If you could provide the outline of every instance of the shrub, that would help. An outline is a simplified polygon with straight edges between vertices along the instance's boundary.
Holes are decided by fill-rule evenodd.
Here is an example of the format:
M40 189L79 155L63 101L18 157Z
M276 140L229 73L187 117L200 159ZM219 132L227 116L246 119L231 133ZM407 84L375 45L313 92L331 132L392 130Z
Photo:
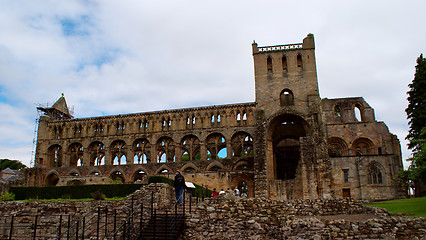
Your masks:
M0 201L11 201L15 200L15 194L8 192L4 193L4 194L0 196Z
M105 198L105 195L99 190L96 191L91 194L91 195L94 200L105 200L106 196Z
M114 184L110 185L90 185L68 186L44 187L11 187L9 191L15 194L15 200L36 199L57 199L67 197L65 198L76 199L92 198L92 193L99 191L105 193L105 197L109 198L116 197L124 197L128 195L141 188L144 184Z

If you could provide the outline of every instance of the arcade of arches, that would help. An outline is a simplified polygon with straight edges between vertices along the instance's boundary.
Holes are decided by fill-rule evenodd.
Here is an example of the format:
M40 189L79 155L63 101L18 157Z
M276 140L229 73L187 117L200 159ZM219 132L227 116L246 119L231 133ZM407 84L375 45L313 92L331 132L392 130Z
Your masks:
M390 199L398 197L403 193L392 184L392 179L402 167L400 144L396 136L390 132L385 123L376 121L373 108L361 97L320 99L316 68L314 36L310 34L300 43L260 47L254 41L252 45L255 80L255 102L211 106L86 118L74 118L70 115L64 95L51 107L37 109L44 113L39 120L34 169L27 169L27 186L48 186L94 184L107 184L111 181L125 183L146 183L149 176L160 175L173 178L176 170L180 170L187 181L219 190L237 187L248 196L261 196L276 199L286 199L348 197L359 199Z

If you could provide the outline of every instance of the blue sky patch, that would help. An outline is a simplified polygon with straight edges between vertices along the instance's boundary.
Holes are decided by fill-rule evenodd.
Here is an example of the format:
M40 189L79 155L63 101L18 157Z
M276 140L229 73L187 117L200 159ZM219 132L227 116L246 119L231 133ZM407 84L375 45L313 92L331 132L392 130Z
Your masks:
M64 36L86 36L90 35L89 29L88 29L91 25L90 17L86 15L82 15L76 18L64 18L59 20L60 23L62 28L62 32Z
M0 86L0 102L4 102L5 103L9 101L7 99L4 95L4 90L2 86Z

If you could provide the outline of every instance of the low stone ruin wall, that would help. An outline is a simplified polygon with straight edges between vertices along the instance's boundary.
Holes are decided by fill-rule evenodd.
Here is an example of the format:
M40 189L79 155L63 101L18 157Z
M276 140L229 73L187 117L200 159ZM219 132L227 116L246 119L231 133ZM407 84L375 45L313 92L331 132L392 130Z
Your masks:
M37 236L44 236L45 238L38 237L37 239L47 239L57 236L60 219L65 232L69 216L72 223L82 218L87 213L99 207L104 211L106 210L109 215L113 216L112 211L116 210L118 219L126 219L132 206L135 208L143 204L147 216L149 216L148 211L150 211L151 195L153 191L153 207L156 209L170 209L173 203L173 193L171 187L166 184L158 183L146 186L137 191L132 195L120 201L67 201L49 202L29 201L25 202L21 201L14 201L0 202L0 239L7 239L10 234L10 229L12 216L14 216L13 231L12 236L29 236L25 239L29 239L33 236L34 228L35 216L37 216Z
M184 234L184 239L310 239L426 239L426 224L424 218L412 218L393 216L383 209L371 207L363 207L360 202L344 199L320 200L275 201L262 198L248 199L235 197L230 194L207 200L199 204L187 220L187 228Z

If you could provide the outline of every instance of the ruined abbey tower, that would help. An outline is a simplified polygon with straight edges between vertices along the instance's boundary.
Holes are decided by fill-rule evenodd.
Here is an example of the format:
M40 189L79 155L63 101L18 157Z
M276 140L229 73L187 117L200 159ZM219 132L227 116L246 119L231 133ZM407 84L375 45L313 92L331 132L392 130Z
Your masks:
M45 114L40 117L34 168L28 171L28 186L55 186L89 184L107 184L112 179L127 183L146 182L149 176L162 175L173 177L175 170L180 170L187 180L209 188L224 189L238 187L250 196L262 196L274 199L308 199L338 197L351 197L357 199L389 199L398 197L400 193L391 181L402 167L400 144L396 136L390 133L385 123L376 121L373 110L362 97L330 99L320 99L317 79L314 36L310 33L301 43L262 47L252 44L254 62L256 102L201 107L87 118L72 118L63 95L52 107L38 109Z

